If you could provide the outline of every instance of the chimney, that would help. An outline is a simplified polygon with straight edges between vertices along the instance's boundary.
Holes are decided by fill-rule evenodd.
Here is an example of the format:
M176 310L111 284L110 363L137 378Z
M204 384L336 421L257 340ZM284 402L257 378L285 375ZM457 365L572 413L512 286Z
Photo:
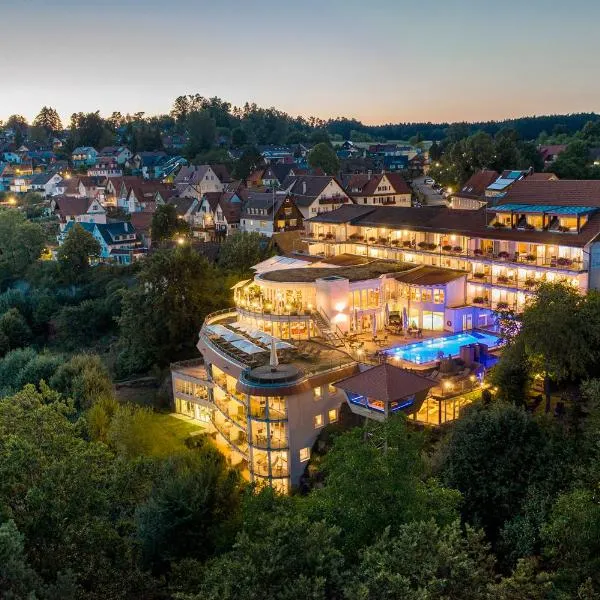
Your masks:
M307 187L306 181L303 181L302 184L302 194L305 195L306 195Z
M367 175L369 180L371 179L372 175L372 170L368 170Z

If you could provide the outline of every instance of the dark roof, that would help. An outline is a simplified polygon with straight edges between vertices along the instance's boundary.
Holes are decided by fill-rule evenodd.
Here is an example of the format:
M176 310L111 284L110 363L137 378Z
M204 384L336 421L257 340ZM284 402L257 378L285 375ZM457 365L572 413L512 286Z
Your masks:
M351 254L344 253L329 257L317 257L320 261L324 263L342 267L343 266L352 266L366 264L372 260L362 256Z
M591 206L600 207L600 180L573 180L561 179L541 181L528 178L514 183L509 189L502 201L503 203L554 204L565 206L573 205L580 206Z
M246 196L246 200L242 214L243 217L254 218L260 217L262 215L249 212L249 208L267 211L262 217L272 216L273 212L273 208L277 209L286 198L285 194L274 194L270 192L263 192L247 191L245 195Z
M330 176L322 175L302 175L300 176L289 176L284 180L282 187L292 193L298 206L306 207L311 205L314 201L324 190L334 178Z
M227 183L233 180L226 166L222 164L211 164L210 166L219 179L221 183Z
M74 216L81 215L86 213L92 201L91 199L84 197L62 196L58 196L53 199L56 205L56 209L63 219L69 216Z
M238 196L233 192L223 192L219 201L219 205L223 213L224 217L229 224L234 223L239 223L241 214L242 206L241 202L237 201L232 201L232 198Z
M523 230L508 228L497 229L488 226L488 211L484 208L473 210L454 210L443 206L407 207L384 207L353 205L348 205L329 212L323 213L305 221L318 223L341 224L347 223L355 226L374 227L384 227L392 229L409 229L415 231L428 231L463 235L488 239L510 240L537 243L555 244L564 246L581 247L592 241L600 232L600 210L592 215L579 233L563 233L546 231ZM553 185L559 181L551 181L538 183ZM587 206L582 202L576 202L572 205ZM521 203L533 204L529 199ZM556 206L564 202L554 202ZM600 207L600 203L591 206ZM600 179L597 183L600 189Z
M436 386L436 382L407 370L385 363L366 370L360 373L337 382L334 385L342 390L385 402L393 402L430 389Z
M374 260L366 264L342 267L303 267L270 271L260 275L261 278L268 281L281 282L312 282L327 277L335 277L357 281L373 279L385 274L392 274L412 268L414 266L394 261Z
M168 200L168 204L174 206L176 211L179 216L184 216L189 210L197 199L188 197L173 197Z
M154 214L150 212L135 212L130 214L130 221L137 231L144 232L150 230L152 219Z
M458 197L475 198L476 199L484 197L486 188L500 176L498 172L494 170L480 170L469 178L462 187L455 195Z
M308 253L308 244L301 239L303 232L298 230L290 231L277 232L273 234L271 239L273 244L276 246L280 253L293 258L310 261L310 257L306 254L301 254L304 252Z
M385 175L392 186L395 194L411 194L411 189L401 175L396 173L386 172L375 174L356 174L350 176L345 186L346 191L352 195L375 195L378 187L384 175Z
M447 283L451 281L465 277L466 273L463 271L420 265L419 267L393 276L398 281L408 284L423 285L439 285Z

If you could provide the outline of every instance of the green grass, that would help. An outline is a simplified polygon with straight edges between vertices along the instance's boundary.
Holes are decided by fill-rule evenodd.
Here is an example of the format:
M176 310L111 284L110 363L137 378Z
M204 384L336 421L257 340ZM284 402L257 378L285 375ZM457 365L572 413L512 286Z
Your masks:
M173 454L186 449L185 440L194 433L203 431L203 427L190 421L185 421L169 414L161 413L152 413L152 420L149 424L151 428L152 438L153 442L152 446L151 455L158 456L163 456Z

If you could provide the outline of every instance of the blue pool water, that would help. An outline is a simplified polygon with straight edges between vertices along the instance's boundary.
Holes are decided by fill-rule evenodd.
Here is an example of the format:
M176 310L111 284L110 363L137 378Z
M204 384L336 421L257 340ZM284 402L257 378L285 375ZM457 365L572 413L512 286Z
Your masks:
M461 333L437 338L433 338L386 350L386 354L417 364L422 364L437 361L439 353L443 352L444 356L455 356L459 355L460 347L466 345L474 343L481 343L486 344L491 348L495 347L499 345L499 337L495 335L476 331L468 333Z

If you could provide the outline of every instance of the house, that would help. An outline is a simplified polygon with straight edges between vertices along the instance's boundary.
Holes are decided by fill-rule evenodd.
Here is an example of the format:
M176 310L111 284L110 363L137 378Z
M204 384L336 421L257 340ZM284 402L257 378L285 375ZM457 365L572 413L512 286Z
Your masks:
M488 187L500 177L499 173L493 170L480 170L471 176L462 187L461 189L450 197L450 204L453 209L478 209L487 204L486 191Z
M154 171L154 166L160 162L167 159L167 154L163 151L145 151L137 153L126 162L126 166L131 169L133 175L140 175L147 179L150 173Z
M180 197L174 196L168 200L167 204L174 206L175 209L179 218L187 222L191 226L195 224L195 216L198 210L200 202L196 198L188 197Z
M88 168L87 172L88 176L103 177L107 178L118 177L123 177L123 170L114 157L106 157L100 156L93 167Z
M212 241L223 238L228 235L233 231L239 229L240 223L240 217L242 209L242 198L237 192L207 192L201 197L195 217L194 222L194 236L205 238L205 241Z
M55 195L58 193L58 187L63 178L59 173L48 171L50 172L41 173L34 176L31 182L31 187L32 191L36 191L47 197Z
M399 174L395 173L383 172L379 174L374 174L370 172L366 174L358 174L351 176L345 188L347 193L355 203L360 204L378 205L411 206L412 191L404 179Z
M135 176L122 176L118 177L112 177L107 179L105 194L105 203L114 206L124 208L129 189L134 185L144 183L142 178Z
M89 223L98 223L103 224L107 222L107 216L106 211L102 205L98 200L85 197L61 196L54 196L51 201L50 206L50 211L59 217L59 227L62 233L69 222Z
M540 145L538 148L539 153L543 161L545 167L549 166L557 159L559 155L567 149L567 144L555 144L553 145Z
M131 151L125 146L109 146L102 148L98 157L106 159L106 158L113 159L118 165L123 166L131 159L133 155Z
M297 177L293 176L287 177L282 186L284 191L293 195L295 204L302 214L303 220L322 212L333 210L346 203L352 202L336 178L329 176L302 175Z
M176 175L180 168L189 164L187 160L181 156L175 156L171 157L167 157L157 163L154 167L153 173L150 177L161 181L164 183L172 183Z
M240 220L240 230L247 232L257 232L270 238L274 232L298 230L303 228L303 216L295 201L295 196L288 192L268 193L249 191L246 196L246 201L241 211Z
M84 197L92 198L104 202L105 198L106 182L106 177L90 176L81 176L77 178L78 184L78 195Z
M223 164L211 164L210 166L213 171L219 180L223 185L227 184L233 181L230 173L227 167Z
M32 187L32 183L33 175L15 175L10 183L9 188L11 192L18 193L26 193L30 191Z
M147 249L142 247L138 241L135 228L131 223L120 221L121 222L103 223L96 223L80 222L79 225L94 236L100 245L100 262L113 263L123 265L128 265L146 254ZM66 236L76 223L72 221L68 223L59 239L59 243L62 244Z
M75 148L71 154L71 158L74 168L78 169L90 167L95 165L98 154L97 150L92 147L83 146Z
M266 164L281 162L285 162L294 163L294 158L293 151L288 147L283 146L265 145L258 148L261 155Z
M176 194L176 191L171 187L159 182L151 181L144 181L139 184L134 184L130 186L124 205L125 210L130 213L139 212L155 212L157 204L164 204L172 197Z
M210 165L192 165L188 166L182 166L172 182L180 195L190 195L199 199L206 193L211 192L223 192L224 186L215 172Z

